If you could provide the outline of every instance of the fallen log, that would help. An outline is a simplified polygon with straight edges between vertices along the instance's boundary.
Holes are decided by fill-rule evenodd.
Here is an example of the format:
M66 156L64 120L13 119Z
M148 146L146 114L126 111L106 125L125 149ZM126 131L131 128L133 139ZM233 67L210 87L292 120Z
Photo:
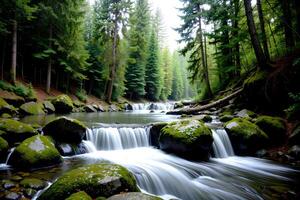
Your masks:
M189 114L196 114L201 111L207 110L214 107L221 106L222 106L227 103L232 99L238 96L243 90L243 88L240 88L231 94L223 98L208 104L204 105L199 105L195 107L191 108L184 108L179 110L175 110L167 112L166 114L174 115Z

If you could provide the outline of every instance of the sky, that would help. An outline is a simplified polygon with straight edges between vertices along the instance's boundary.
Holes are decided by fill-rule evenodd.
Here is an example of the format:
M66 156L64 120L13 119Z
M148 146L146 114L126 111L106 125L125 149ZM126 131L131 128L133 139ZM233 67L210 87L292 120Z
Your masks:
M171 50L175 50L179 46L177 42L180 38L179 34L174 30L174 28L178 28L180 26L181 22L179 15L178 17L179 12L177 8L181 7L181 2L178 0L149 0L149 2L153 13L154 15L158 7L161 11L163 20L163 23L165 27L165 35L166 35L165 39L165 43L169 48ZM93 4L94 0L88 0L90 4Z

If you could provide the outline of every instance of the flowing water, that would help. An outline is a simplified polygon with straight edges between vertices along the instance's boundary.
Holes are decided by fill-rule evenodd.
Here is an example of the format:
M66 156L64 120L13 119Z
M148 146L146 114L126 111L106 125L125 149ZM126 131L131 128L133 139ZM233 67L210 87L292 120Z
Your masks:
M174 109L174 107L175 103L171 102L163 103L151 103L147 102L149 103L138 103L130 104L126 105L126 110L140 111L151 110L155 110L166 111Z
M215 155L207 162L194 162L183 159L171 154L167 154L160 150L151 146L150 141L151 136L149 132L150 127L149 123L160 121L171 121L177 118L173 116L167 116L161 113L153 115L150 113L146 114L132 112L116 115L118 119L111 118L107 119L108 114L104 114L105 117L98 115L82 118L90 127L85 135L87 139L84 143L90 153L71 157L66 157L62 166L57 168L52 174L52 181L65 171L77 166L93 163L110 162L119 164L124 166L133 173L139 186L143 192L149 193L160 196L165 199L182 199L186 200L211 199L281 199L283 193L294 189L300 184L296 182L299 176L299 172L291 168L279 165L266 160L249 157L241 157L235 156L228 136L225 130L219 127L212 128L214 141L212 154ZM146 120L142 119L145 115L149 117ZM82 117L78 114L77 119ZM100 120L108 119L104 122Z

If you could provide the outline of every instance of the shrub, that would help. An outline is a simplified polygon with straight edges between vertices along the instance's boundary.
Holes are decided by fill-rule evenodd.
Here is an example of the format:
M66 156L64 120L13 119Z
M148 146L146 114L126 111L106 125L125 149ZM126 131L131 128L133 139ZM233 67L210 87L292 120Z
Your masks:
M84 90L77 90L75 94L78 99L83 102L86 102L88 97L87 96L86 91Z

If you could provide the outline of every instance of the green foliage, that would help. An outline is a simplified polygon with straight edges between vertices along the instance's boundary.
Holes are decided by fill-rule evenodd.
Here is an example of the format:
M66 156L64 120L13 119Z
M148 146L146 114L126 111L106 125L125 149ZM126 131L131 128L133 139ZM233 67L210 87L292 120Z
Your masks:
M5 81L0 80L0 87L3 91L4 90L12 92L14 91L14 86L9 83Z
M13 92L17 95L26 98L36 98L36 94L31 84L30 84L27 86L21 83L17 83L16 86L14 86L9 83L4 81L0 81L0 88L3 90L10 91L8 92Z
M300 116L300 93L292 94L294 93L289 93L289 96L291 100L291 104L290 105L285 111L287 113L287 117L290 119L294 119Z
M87 96L86 91L84 90L77 90L75 94L78 99L83 102L86 102L88 97Z

